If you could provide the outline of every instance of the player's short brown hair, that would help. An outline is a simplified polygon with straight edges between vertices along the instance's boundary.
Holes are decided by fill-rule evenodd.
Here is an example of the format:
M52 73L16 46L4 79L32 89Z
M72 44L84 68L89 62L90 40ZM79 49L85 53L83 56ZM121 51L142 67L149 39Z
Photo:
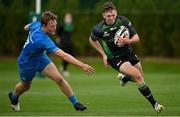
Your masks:
M112 3L114 2L108 1L110 2L106 2L103 6L103 12L102 10L103 13L108 11L115 10L116 10L116 8L114 4Z
M103 12L102 10L103 13L108 11L115 10L116 10L116 8L114 4L112 3L114 2L108 1L110 2L106 2L103 6Z
M57 15L56 15L50 11L46 11L42 13L41 18L41 27L44 23L44 25L47 25L50 20L57 20L58 16L57 18Z

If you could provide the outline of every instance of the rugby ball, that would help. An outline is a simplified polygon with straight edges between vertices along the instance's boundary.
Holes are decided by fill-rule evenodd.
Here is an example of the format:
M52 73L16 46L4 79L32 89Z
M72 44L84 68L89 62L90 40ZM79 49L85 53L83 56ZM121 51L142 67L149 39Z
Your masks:
M124 45L124 44L118 42L118 38L121 37L123 38L127 36L128 40L129 38L129 32L128 28L127 28L124 26L120 26L120 30L119 28L115 34L114 39L114 44L118 46L119 47L125 46Z

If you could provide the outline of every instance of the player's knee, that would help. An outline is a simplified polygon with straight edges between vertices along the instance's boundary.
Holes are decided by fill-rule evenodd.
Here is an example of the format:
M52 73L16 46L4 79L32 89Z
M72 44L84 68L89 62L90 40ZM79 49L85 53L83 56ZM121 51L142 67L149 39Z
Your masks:
M136 81L141 81L143 78L142 74L138 71L136 71L133 76Z
M29 90L30 88L31 87L26 87L26 90Z
M24 87L25 90L29 90L31 86L30 84L25 84Z
M57 84L60 85L64 82L64 79L62 78L57 78L56 81Z

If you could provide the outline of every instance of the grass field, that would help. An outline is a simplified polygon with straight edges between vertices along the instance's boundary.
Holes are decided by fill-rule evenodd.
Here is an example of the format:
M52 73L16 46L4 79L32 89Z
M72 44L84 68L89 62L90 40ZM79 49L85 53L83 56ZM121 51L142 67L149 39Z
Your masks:
M17 70L16 59L11 59L9 60L0 60L0 115L3 116L7 115L10 116L26 116L24 115L33 116L157 116L157 114L143 96L138 92L137 87L134 83L130 83L125 87L120 87L119 82L116 78L117 73L110 67L108 71L103 68L102 62L98 59L93 59L83 60L90 64L96 68L96 73L92 76L89 77L83 72L77 68L71 65L69 68L70 69L71 77L65 79L72 85L74 91L80 102L84 103L88 106L88 110L83 112L76 112L68 100L57 87L54 82L50 81L48 78L42 79L34 78L31 89L27 92L21 96L20 100L21 106L21 112L16 112L12 111L9 105L9 101L7 97L7 93L14 88L15 84L19 82L19 78ZM165 106L165 112L159 115L166 116L180 116L180 61L170 62L172 61L151 60L149 61L144 61L143 66L145 74L145 80L151 89L156 99Z

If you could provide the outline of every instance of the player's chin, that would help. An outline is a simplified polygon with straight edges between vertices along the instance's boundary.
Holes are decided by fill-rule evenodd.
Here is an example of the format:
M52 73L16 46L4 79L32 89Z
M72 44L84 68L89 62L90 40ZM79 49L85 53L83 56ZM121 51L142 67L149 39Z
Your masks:
M55 35L55 31L50 33L51 35Z
M113 25L115 21L112 21L112 20L108 22L109 25Z

